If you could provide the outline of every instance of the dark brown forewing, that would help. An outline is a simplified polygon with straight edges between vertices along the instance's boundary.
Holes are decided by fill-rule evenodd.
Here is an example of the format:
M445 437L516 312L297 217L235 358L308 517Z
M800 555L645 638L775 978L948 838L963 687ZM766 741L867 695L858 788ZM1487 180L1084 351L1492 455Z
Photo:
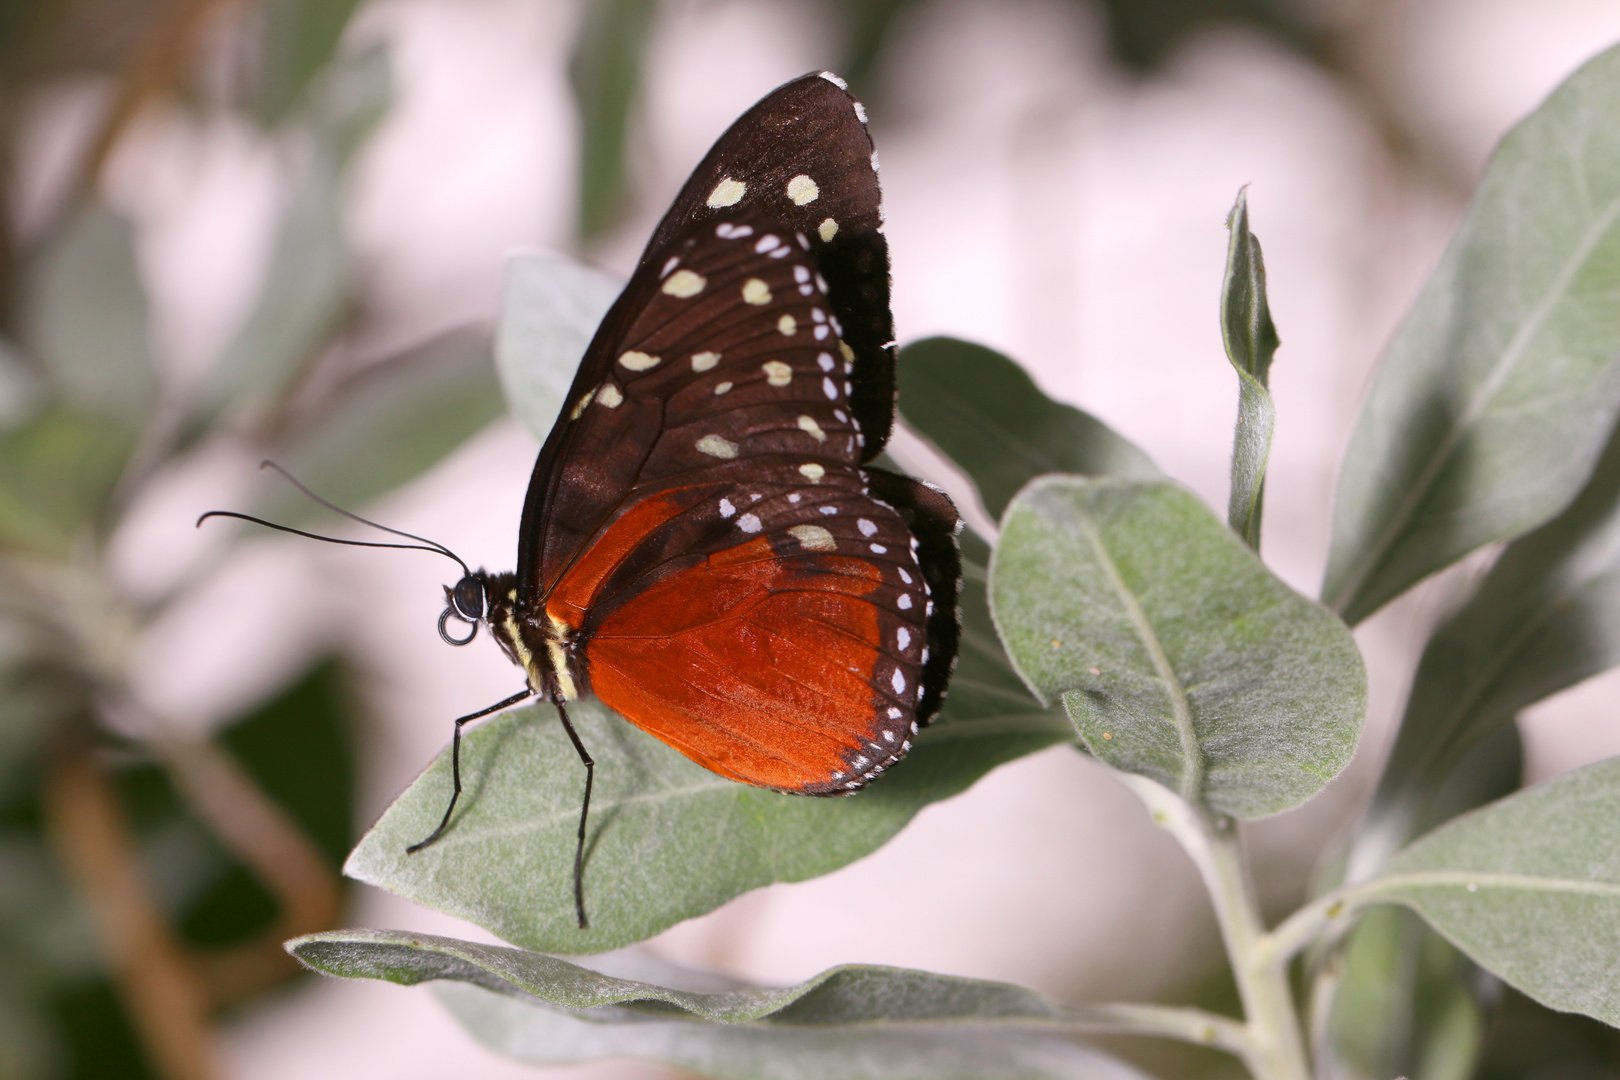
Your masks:
M876 153L866 127L864 110L836 76L826 72L807 74L774 90L739 118L718 140L692 174L655 231L643 259L643 266L689 226L740 212L771 218L808 237L829 288L830 300L855 354L858 377L853 410L868 436L863 460L870 461L886 444L892 422L895 389L893 327L890 305L889 259L882 218Z
M624 509L664 484L723 463L786 455L796 469L854 465L866 455L865 429L849 405L862 373L840 340L841 320L829 307L813 248L777 223L753 216L732 215L692 226L638 273L618 303L617 324L598 333L537 464L525 509L519 556L520 602L532 607Z

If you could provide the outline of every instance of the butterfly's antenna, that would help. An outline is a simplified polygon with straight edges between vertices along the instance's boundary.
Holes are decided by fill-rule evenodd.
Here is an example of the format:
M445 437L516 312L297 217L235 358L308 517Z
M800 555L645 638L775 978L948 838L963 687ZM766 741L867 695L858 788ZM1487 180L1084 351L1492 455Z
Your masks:
M203 521L211 517L226 517L239 519L308 538L342 545L429 551L449 557L460 565L464 576L470 575L470 569L462 559L444 545L420 536L379 524L340 507L317 495L280 466L272 461L262 461L260 467L274 469L314 502L354 521L386 532L420 542L416 544L401 544L372 542L344 539L317 534L235 511L210 511L201 515L196 522L199 528Z

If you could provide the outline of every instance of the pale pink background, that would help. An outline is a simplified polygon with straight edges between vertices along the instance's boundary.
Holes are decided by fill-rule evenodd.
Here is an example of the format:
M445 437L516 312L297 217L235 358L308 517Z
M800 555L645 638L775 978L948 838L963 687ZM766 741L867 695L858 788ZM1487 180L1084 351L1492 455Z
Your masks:
M1264 244L1281 347L1272 376L1279 417L1268 490L1265 556L1292 585L1313 593L1324 561L1332 479L1370 364L1431 266L1494 140L1580 62L1620 36L1620 6L1598 0L1319 0L1323 18L1355 22L1359 65L1426 147L1426 171L1393 161L1377 131L1321 72L1254 34L1229 31L1200 36L1145 82L1109 65L1096 26L1065 3L940 1L911 13L871 125L881 151L900 340L941 332L982 340L1022 360L1050 394L1088 408L1144 447L1169 474L1222 508L1236 387L1219 342L1216 305L1226 241L1223 218L1241 184L1249 184L1252 225ZM760 890L645 945L661 956L775 982L798 980L839 961L871 961L1018 981L1070 1000L1147 998L1197 978L1218 960L1212 921L1190 866L1106 771L1062 747L998 769L965 795L929 809L880 853L820 881ZM565 0L383 0L363 10L350 44L390 43L399 103L361 159L350 195L348 235L372 281L369 300L397 340L496 312L503 256L518 248L565 246L570 238L575 137L564 64L578 10ZM448 650L433 633L445 568L433 559L268 541L214 576L200 605L156 628L142 647L150 700L184 722L205 726L252 702L338 631L355 644L375 720L363 745L362 824L368 824L447 741L450 718L511 692L520 678L492 645ZM186 374L202 370L242 317L263 268L280 187L277 148L245 125L151 114L113 162L109 196L140 221L141 256L167 361ZM654 45L635 167L646 201L638 217L593 255L627 273L654 219L710 141L740 111L781 81L828 63L834 36L800 7L762 0L666 2ZM231 1075L246 1080L336 1074L355 1080L532 1075L479 1049L423 990L321 980L235 1017L223 1034ZM1357 764L1312 804L1252 829L1267 904L1282 911L1299 897L1313 856L1365 797L1422 632L1444 599L1442 583L1402 600L1358 633L1371 668L1373 709ZM509 569L534 439L508 420L372 511L392 524L431 535L491 569ZM151 590L185 572L210 543L189 522L230 495L253 463L216 453L176 469L138 510L117 549L132 590ZM1534 778L1620 751L1612 679L1600 679L1536 708L1524 724ZM100 87L70 83L42 99L29 135L30 169L16 212L37 218L93 112ZM360 888L351 923L488 936L377 891ZM905 912L882 941L846 932L873 909ZM617 1063L557 1070L580 1077L663 1076L651 1066Z

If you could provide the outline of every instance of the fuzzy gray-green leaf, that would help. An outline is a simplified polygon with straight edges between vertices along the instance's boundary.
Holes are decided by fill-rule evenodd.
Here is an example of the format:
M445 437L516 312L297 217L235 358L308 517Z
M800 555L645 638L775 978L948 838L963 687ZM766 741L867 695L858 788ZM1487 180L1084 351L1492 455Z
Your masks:
M990 516L998 519L1013 495L1035 476L1055 472L1149 478L1159 472L1142 451L1100 421L1077 408L1049 400L1017 363L987 347L947 337L932 337L908 345L900 351L897 368L898 406L905 420L971 477Z
M1364 886L1381 897L1405 903L1481 965L1531 997L1557 1010L1580 1012L1616 1026L1620 1021L1620 858L1620 758L1611 758L1557 777L1464 816L1426 835L1391 861L1388 876Z
M1288 588L1194 496L1171 483L1050 476L1035 481L1017 496L1006 513L990 573L991 606L1008 653L1025 681L1046 700L1061 699L1090 751L1113 767L1149 777L1193 800L1245 818L1274 813L1302 803L1338 774L1354 751L1365 707L1365 674L1353 640L1340 619Z
M593 699L570 705L570 715L597 765L584 872L585 905L591 928L582 932L575 924L571 875L584 771L551 706L512 710L470 732L461 749L465 793L443 838L411 856L403 848L425 837L439 820L451 792L447 751L395 802L351 854L345 873L483 926L507 941L529 948L571 953L598 952L639 941L762 885L823 875L879 848L926 804L959 793L996 765L1072 737L1062 720L1043 713L937 723L924 731L908 757L872 786L849 798L817 799L775 793L725 780L618 718Z
M340 977L380 979L406 985L441 979L441 998L476 1037L499 1052L541 1065L628 1055L650 1058L715 1076L848 1077L1038 1077L1137 1078L1137 1073L1071 1039L1077 1033L1131 1030L1134 1016L1155 1011L1128 1006L1064 1007L1020 987L895 968L851 965L831 969L787 989L758 987L623 956L600 958L597 966L655 968L618 978L539 953L396 931L357 930L311 935L288 943L289 951L310 967ZM669 983L706 984L704 990L684 990L645 981L649 975ZM1204 1041L1219 1044L1220 1034L1212 1024Z
M1511 723L1520 709L1620 663L1620 436L1612 439L1585 489L1570 507L1548 524L1509 545L1467 602L1432 633L1416 673L1396 741L1365 821L1352 847L1350 881L1365 878L1421 829L1426 807L1443 780L1474 746Z
M1221 301L1221 328L1226 353L1239 378L1239 410L1234 436L1228 515L1229 524L1255 551L1259 549L1265 477L1276 413L1268 390L1269 370L1279 339L1270 314L1266 288L1266 273L1260 245L1249 229L1245 189L1240 192L1228 219L1230 241Z
M1354 430L1339 477L1323 600L1354 624L1412 585L1482 545L1513 538L1545 522L1569 503L1584 484L1620 412L1620 129L1612 120L1620 106L1620 49L1610 49L1582 67L1503 140L1449 249L1386 352Z

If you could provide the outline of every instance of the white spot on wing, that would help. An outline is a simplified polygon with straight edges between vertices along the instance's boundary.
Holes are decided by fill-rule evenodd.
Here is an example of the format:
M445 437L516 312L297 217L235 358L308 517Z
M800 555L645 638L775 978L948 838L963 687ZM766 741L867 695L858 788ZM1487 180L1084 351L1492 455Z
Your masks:
M877 530L876 524L868 519L862 518L857 521L857 527L863 536L869 537L875 534Z
M746 191L746 184L728 177L724 177L711 192L706 201L711 208L718 208L734 205L743 197Z
M853 105L858 121L864 125L868 123L868 118L862 102L856 101Z
M736 513L736 507L731 503L729 499L723 497L719 503L719 512L722 518L728 519Z
M830 400L836 400L838 391L836 386L830 377L824 377L823 384L823 391Z
M819 354L817 360L819 365L824 372L832 372L835 366L835 362L830 354L824 352Z
M898 568L899 575L904 582L909 585L914 582L909 572L905 568L900 567Z
M891 680L891 684L897 694L903 693L906 687L906 683L902 672L897 668L894 672Z
M793 269L795 281L801 284L808 282L810 279L810 272L808 268L802 265L796 265Z
M911 642L911 633L908 628L902 627L897 632L897 636L898 646L901 651L907 650Z
M815 200L819 194L819 188L815 181L807 175L801 174L789 179L786 189L786 194L796 205L803 206Z
M664 265L660 273L660 277L667 277L671 270L673 270L679 263L679 256L671 256Z
M696 295L702 291L706 284L706 277L688 269L681 269L666 279L661 289L664 294L679 298L688 298Z
M755 251L762 254L770 252L781 244L781 240L774 234L764 234L755 245Z
M696 441L695 448L699 451L707 455L722 459L731 459L737 457L738 445L716 434L708 434Z
M877 543L871 543L869 546L870 551L875 554L886 554L888 549L884 545Z
M790 535L794 536L803 547L810 550L825 551L836 550L836 543L831 533L826 529L817 525L796 525L787 530Z
M738 526L743 532L752 534L760 532L761 524L760 520L754 513L744 513L738 520Z
M837 514L838 510L836 506L829 504L825 504L819 507L819 512L827 516L833 516Z
M912 606L912 600L909 594L903 593L898 597L897 606L902 610L909 610Z
M842 90L847 90L847 82L838 76L829 71L822 71L818 73L820 77L830 82Z
M753 233L752 225L739 225L728 222L723 222L716 226L716 235L725 239L734 239L747 237Z

